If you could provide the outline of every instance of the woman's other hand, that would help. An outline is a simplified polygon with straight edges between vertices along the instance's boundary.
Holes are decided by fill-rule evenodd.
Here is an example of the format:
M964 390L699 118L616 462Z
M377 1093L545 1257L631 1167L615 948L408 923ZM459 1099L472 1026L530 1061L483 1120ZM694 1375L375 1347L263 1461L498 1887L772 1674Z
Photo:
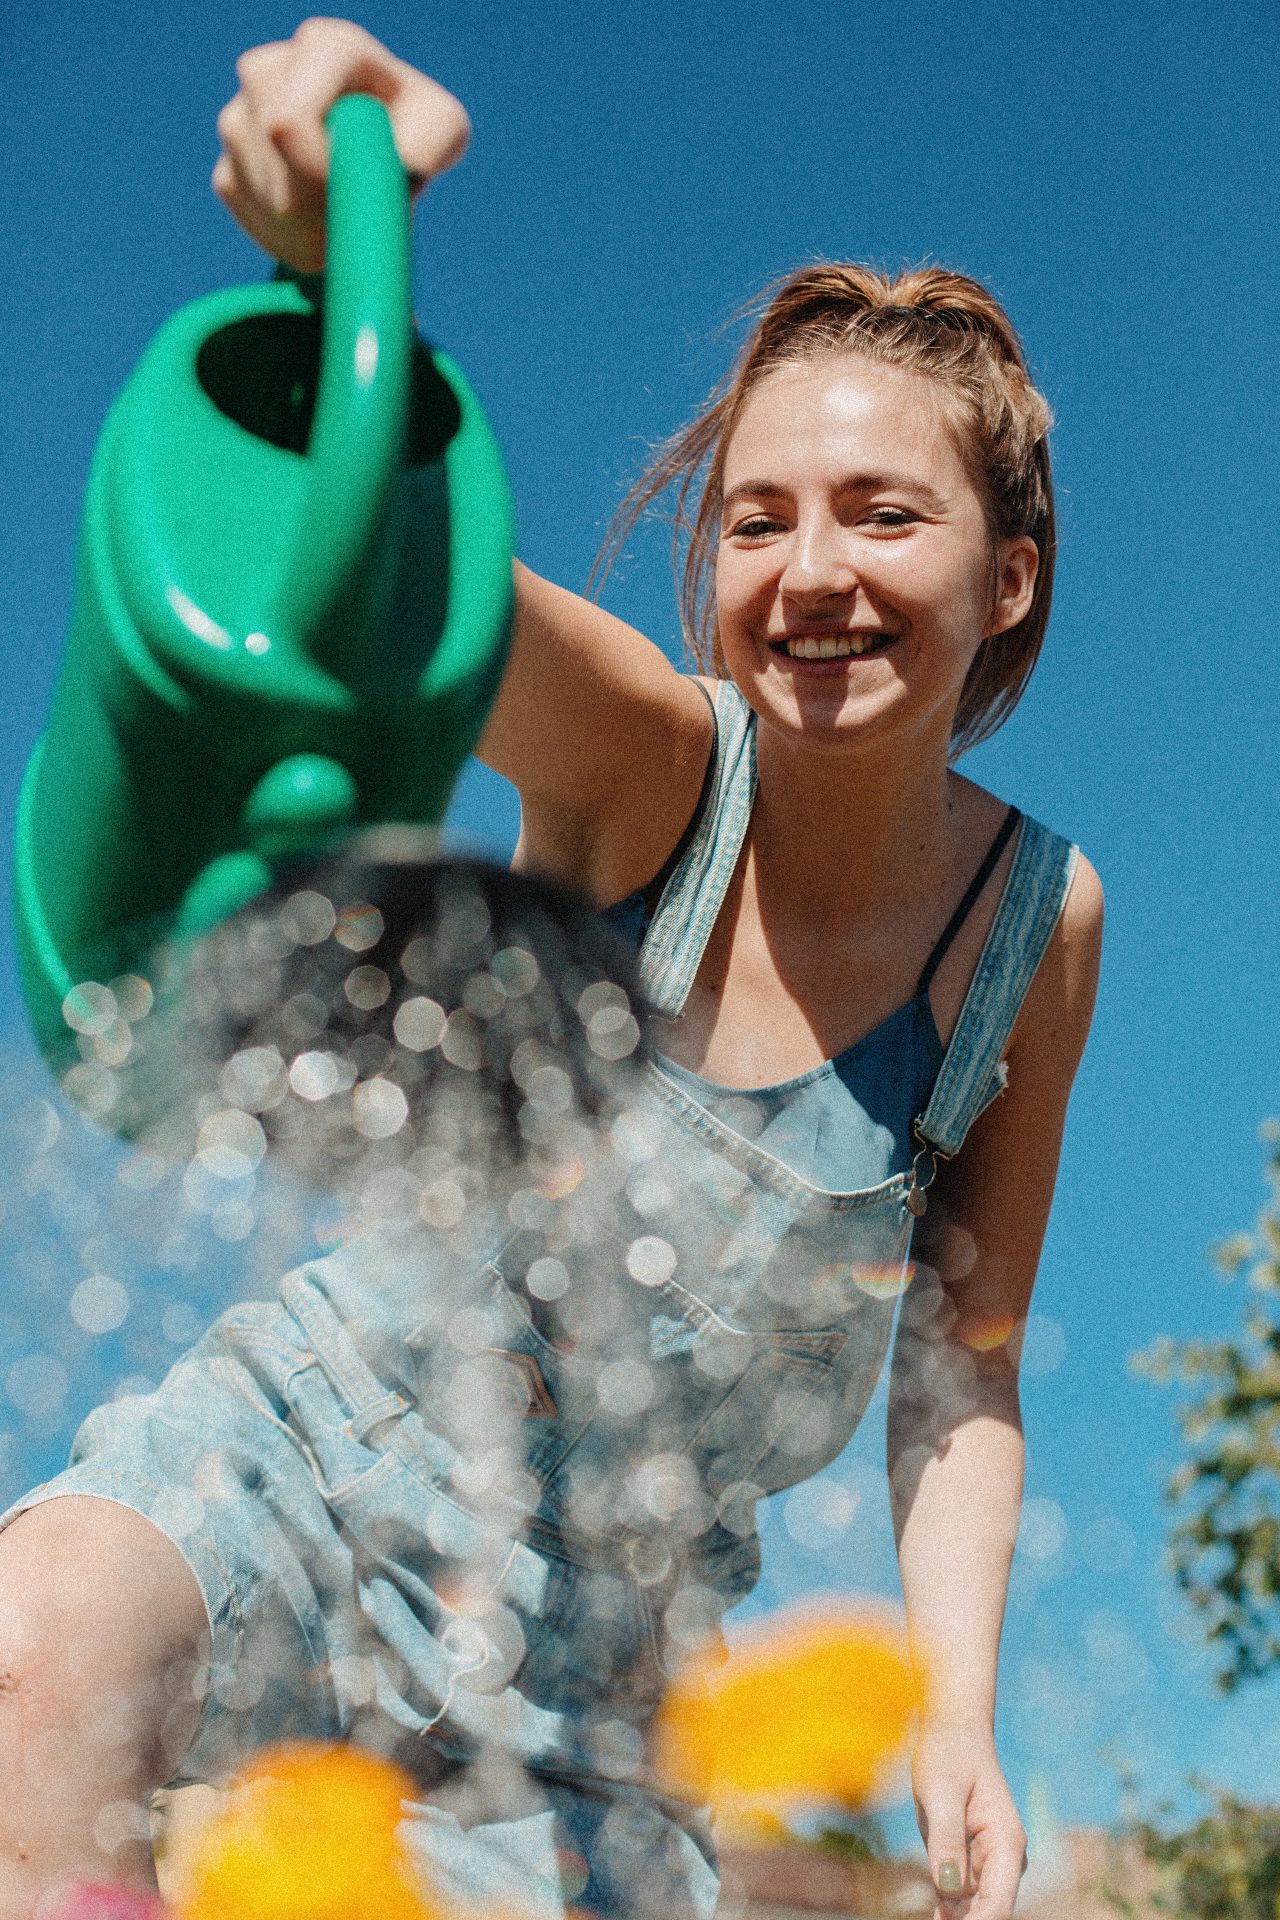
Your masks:
M913 1763L913 1783L918 1819L937 1896L933 1920L1010 1920L1026 1861L1026 1835L989 1736L926 1729L918 1742Z
M244 229L273 256L302 272L319 272L325 261L325 194L330 149L324 119L335 100L350 92L370 93L386 105L399 155L416 189L457 162L469 144L470 122L463 106L439 84L395 56L363 28L341 19L314 18L304 21L290 39L249 49L237 63L239 90L222 111L216 125L223 149L212 173L212 187Z

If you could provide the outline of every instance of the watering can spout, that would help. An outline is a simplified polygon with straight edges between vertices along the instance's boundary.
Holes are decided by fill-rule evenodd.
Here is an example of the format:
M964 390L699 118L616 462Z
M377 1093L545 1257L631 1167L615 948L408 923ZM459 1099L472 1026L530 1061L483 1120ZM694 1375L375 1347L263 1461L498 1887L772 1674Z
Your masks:
M453 362L418 339L412 320L408 190L382 104L356 94L332 109L327 268L322 309L286 280L211 295L176 314L154 339L109 413L95 454L85 501L72 618L48 726L28 766L19 812L14 882L24 990L41 1044L55 1067L84 1053L65 1011L78 984L148 970L161 941L218 923L272 883L279 860L328 846L339 833L386 824L438 826L462 763L475 744L502 675L512 618L512 523L502 459L468 382Z

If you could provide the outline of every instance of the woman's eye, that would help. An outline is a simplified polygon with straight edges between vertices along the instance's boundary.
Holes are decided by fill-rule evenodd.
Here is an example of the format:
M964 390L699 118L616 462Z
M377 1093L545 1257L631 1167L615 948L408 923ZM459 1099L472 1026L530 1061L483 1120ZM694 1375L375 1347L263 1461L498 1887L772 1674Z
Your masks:
M777 531L780 525L779 521L763 515L755 515L734 525L731 530L735 538L762 538Z
M873 527L894 531L916 524L916 516L907 510L885 506L871 509L867 517Z

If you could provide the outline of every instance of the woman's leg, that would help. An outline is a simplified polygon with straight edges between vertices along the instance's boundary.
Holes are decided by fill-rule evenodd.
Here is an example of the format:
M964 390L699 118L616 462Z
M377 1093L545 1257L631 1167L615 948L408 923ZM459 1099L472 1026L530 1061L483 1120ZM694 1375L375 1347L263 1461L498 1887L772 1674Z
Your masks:
M40 1895L66 1878L113 1879L143 1887L156 1884L146 1816L152 1792L169 1778L193 1739L201 1709L201 1677L209 1642L205 1607L196 1579L174 1543L136 1512L109 1499L70 1495L47 1500L21 1513L0 1536L0 1920L30 1920Z

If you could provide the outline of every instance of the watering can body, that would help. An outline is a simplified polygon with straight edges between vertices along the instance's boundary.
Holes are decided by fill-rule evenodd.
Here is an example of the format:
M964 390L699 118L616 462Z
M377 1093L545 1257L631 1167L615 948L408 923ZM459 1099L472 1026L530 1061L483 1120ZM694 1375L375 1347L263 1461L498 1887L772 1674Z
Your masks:
M19 808L15 898L24 990L40 1043L53 1064L79 1057L63 1009L78 984L140 970L161 941L211 928L271 884L278 862L378 822L438 825L462 762L475 744L501 677L511 626L512 517L500 452L459 368L418 339L411 313L408 192L382 106L353 95L333 109L327 277L323 313L289 280L216 294L182 310L157 334L109 414L90 470L69 635L49 722L28 766Z

